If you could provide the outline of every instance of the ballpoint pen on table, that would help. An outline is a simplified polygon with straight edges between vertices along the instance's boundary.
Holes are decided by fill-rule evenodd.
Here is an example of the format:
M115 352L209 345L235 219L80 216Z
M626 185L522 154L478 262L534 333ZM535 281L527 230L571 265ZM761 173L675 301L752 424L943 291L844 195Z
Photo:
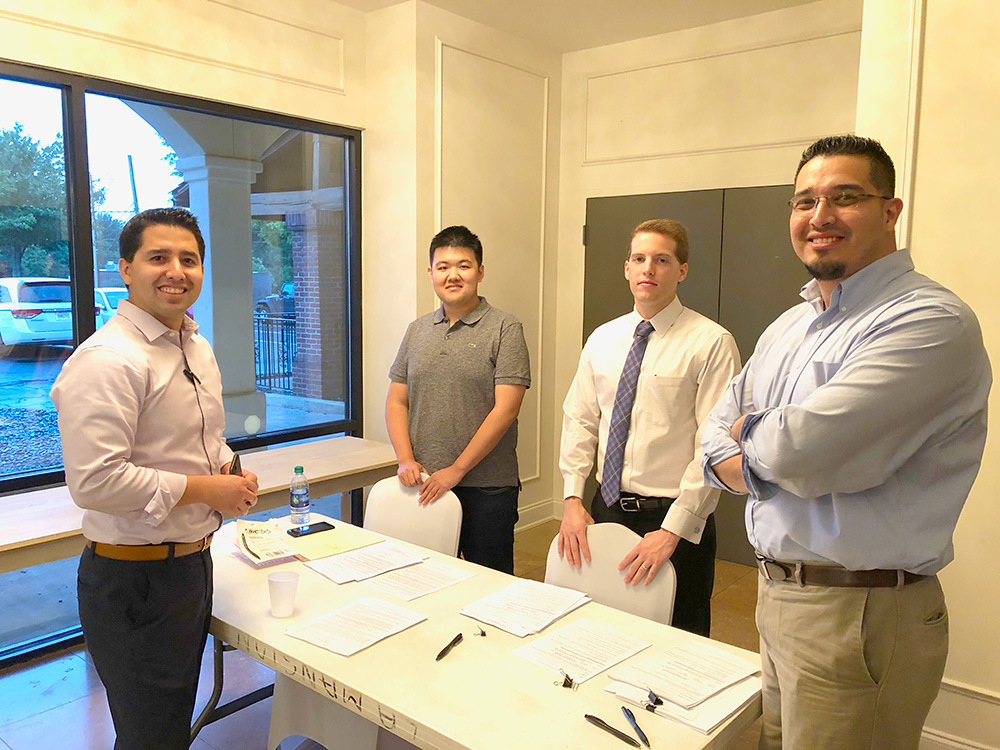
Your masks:
M463 634L459 633L439 652L435 661L439 661L443 658L459 643L463 640Z
M598 717L585 713L584 718L590 723L608 732L623 741L637 748L641 747L639 742L626 734L608 724L608 723Z
M622 706L622 711L633 728L639 738L646 747L651 747L648 738L638 725L632 711L627 706Z

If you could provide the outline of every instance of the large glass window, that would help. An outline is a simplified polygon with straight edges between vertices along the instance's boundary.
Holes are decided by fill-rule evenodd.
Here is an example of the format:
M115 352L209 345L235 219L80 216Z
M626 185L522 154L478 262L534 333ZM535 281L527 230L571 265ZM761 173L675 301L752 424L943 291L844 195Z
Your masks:
M61 469L62 462L54 408L47 394L66 357L70 354L73 337L64 138L62 92L57 87L0 79L0 182L0 478Z
M0 496L62 482L62 461L55 410L47 394L72 348L111 319L128 293L118 272L118 237L125 222L138 211L165 206L187 207L198 219L207 243L205 281L200 298L190 312L213 347L223 376L228 442L237 450L360 431L358 165L358 131L0 62L0 323ZM75 603L75 560L63 560L0 575L0 607L11 614L0 628L0 659L79 632ZM337 512L339 497L331 500L328 512Z

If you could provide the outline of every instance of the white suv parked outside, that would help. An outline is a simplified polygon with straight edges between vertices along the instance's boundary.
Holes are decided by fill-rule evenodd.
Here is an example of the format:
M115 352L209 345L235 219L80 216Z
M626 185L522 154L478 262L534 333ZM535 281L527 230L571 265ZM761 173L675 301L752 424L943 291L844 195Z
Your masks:
M71 343L73 335L71 311L71 288L69 279L38 277L0 277L0 356L8 356L14 345L38 343Z

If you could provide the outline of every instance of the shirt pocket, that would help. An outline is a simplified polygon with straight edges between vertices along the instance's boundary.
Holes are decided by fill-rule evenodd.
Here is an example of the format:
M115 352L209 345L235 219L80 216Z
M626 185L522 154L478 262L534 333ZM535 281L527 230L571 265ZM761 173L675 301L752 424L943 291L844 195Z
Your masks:
M681 376L653 375L648 382L648 387L645 393L641 408L650 423L660 425L671 425L677 423L680 416L685 415L693 410L695 391L694 383L687 378Z

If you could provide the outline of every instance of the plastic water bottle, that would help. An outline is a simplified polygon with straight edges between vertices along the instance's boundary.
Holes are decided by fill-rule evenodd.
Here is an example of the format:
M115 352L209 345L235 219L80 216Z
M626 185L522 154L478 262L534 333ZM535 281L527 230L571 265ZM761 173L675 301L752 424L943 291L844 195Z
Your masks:
M290 512L292 525L296 526L307 525L310 521L310 504L309 485L302 466L296 466L290 485Z

